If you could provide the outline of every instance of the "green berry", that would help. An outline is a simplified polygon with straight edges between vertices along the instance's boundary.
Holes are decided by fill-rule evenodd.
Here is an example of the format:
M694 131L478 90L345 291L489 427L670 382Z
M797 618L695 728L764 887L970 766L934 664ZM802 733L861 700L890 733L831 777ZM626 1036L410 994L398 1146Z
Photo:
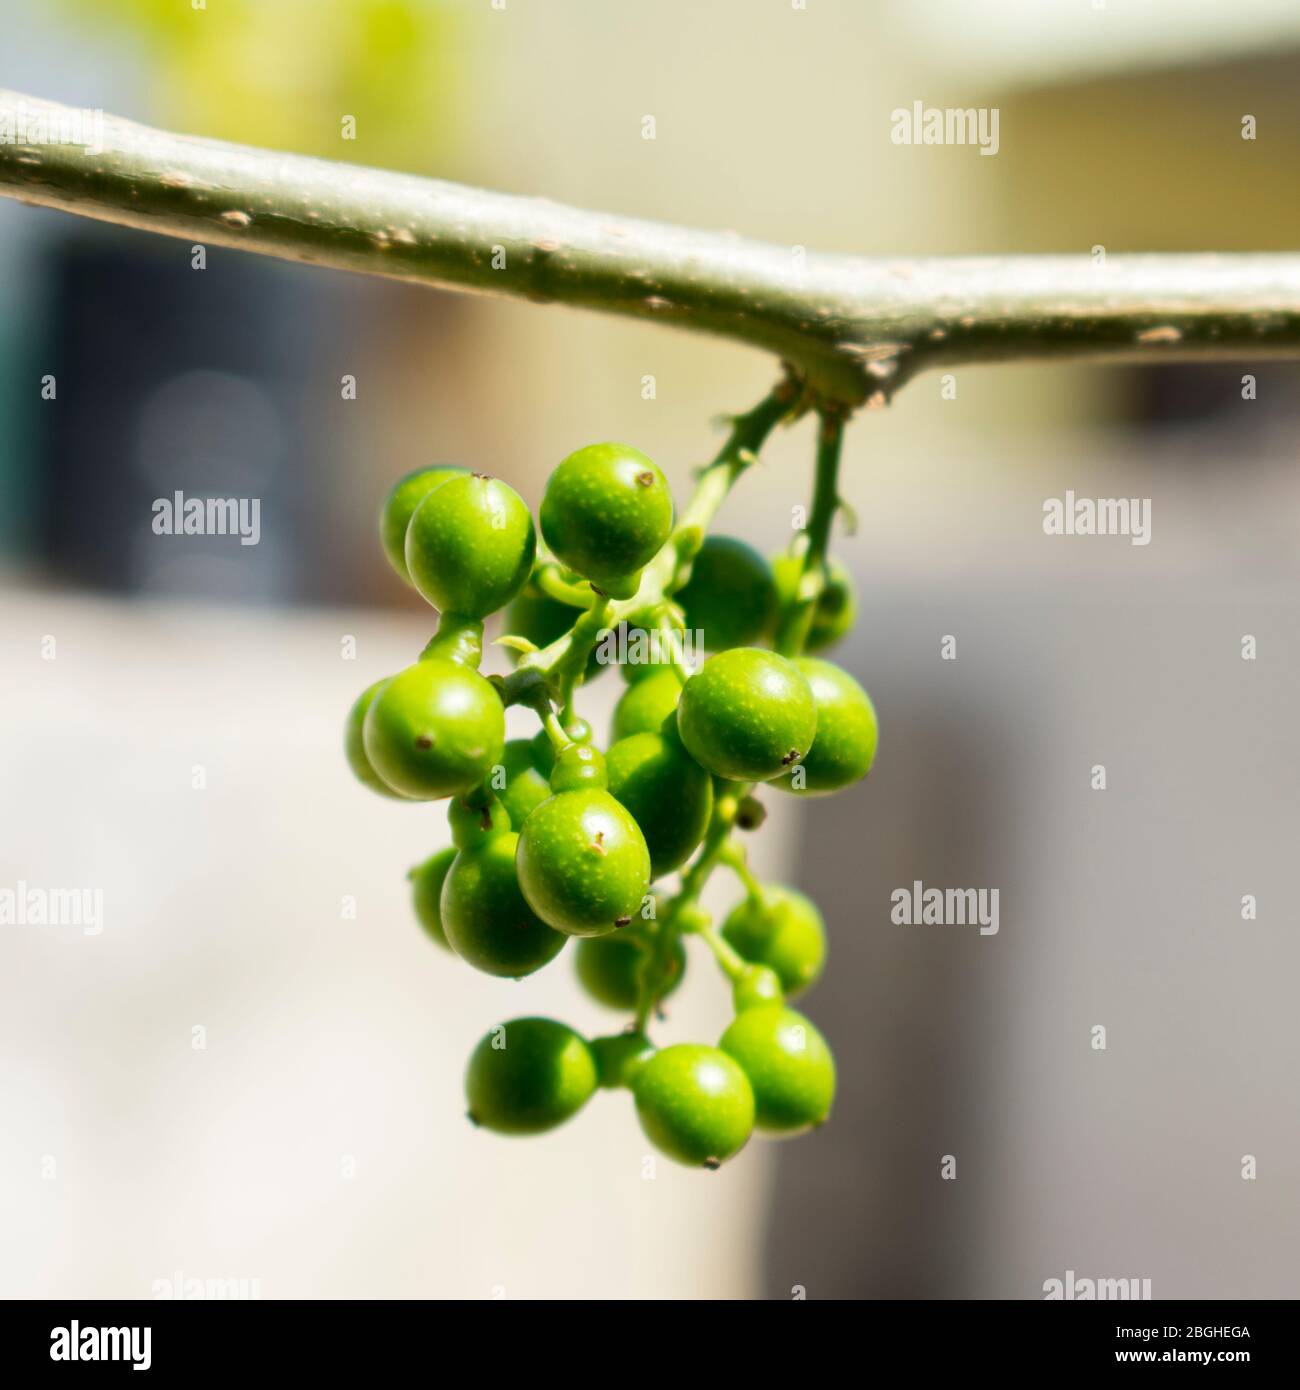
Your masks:
M478 673L458 663L438 658L419 661L389 680L377 693L366 711L363 728L364 753L373 768L387 784L409 797L429 800L467 791L485 781L504 749L504 709L496 689Z
M786 996L793 997L808 987L820 976L826 958L826 934L821 914L811 899L791 888L765 884L761 899L748 898L731 911L721 929L724 938L745 960L774 969Z
M683 687L675 672L668 668L650 668L650 673L627 687L615 707L612 734L615 741L646 732L657 732L676 711Z
M868 695L858 682L840 667L820 658L799 658L795 663L810 684L817 712L816 737L800 765L775 781L783 789L806 795L826 794L842 789L866 776L874 761L878 740L877 714Z
M372 702L387 680L381 679L370 686L359 696L350 709L345 724L345 755L350 768L354 775L361 783L377 793L398 800L410 799L386 783L374 769L365 751L363 733L365 717Z
M582 611L557 600L528 583L505 609L502 619L503 632L523 637L540 649L548 646L569 631ZM584 683L589 683L605 670L605 664L600 661L598 645L588 657L583 676ZM511 660L517 663L522 653L511 651Z
M500 1134L529 1135L545 1132L565 1122L586 1104L597 1087L596 1061L585 1039L563 1024L545 1018L523 1018L500 1025L481 1040L470 1057L466 1077L466 1094L470 1121Z
M700 933L709 929L712 919L711 914L696 901L686 901L679 905L674 916L674 925L684 934Z
M641 627L629 627L625 622L612 630L608 642L609 650L621 654L619 669L624 679L630 686L651 675L670 669L671 662L663 659L668 653L664 638Z
M512 828L510 818L503 802L494 796L485 796L479 787L466 795L453 797L448 808L448 818L454 846L459 849L472 848L496 836L509 832Z
M758 648L734 648L711 657L683 688L676 718L683 742L693 758L716 775L735 781L764 781L775 778L799 761L812 745L816 729L816 709L809 683L792 661Z
M565 634L581 614L580 610L553 598L529 581L504 610L502 621L503 631L525 638L539 648L545 647Z
M612 744L606 759L610 793L628 809L640 828L650 854L652 876L658 878L681 866L699 845L707 829L713 809L713 778L689 756L671 722L662 732L640 733Z
M392 568L407 583L412 583L405 559L406 534L412 514L428 494L443 483L468 471L459 467L447 465L420 469L409 473L398 481L387 494L380 513L380 533L382 546Z
M576 791L586 789L604 789L607 785L606 765L604 755L593 745L587 742L573 742L556 754L550 777L550 789L556 793Z
M555 749L550 737L545 729L541 729L532 739L530 745L532 750L534 765L543 776L549 779L555 763ZM576 743L586 743L590 741L592 734L591 726L582 718L574 718L565 727L565 733Z
M741 1149L752 1133L755 1113L754 1095L746 1074L730 1056L716 1048L695 1044L677 1044L656 1053L638 1069L631 1083L642 1128L652 1143L670 1158L689 1166L717 1167Z
M831 559L828 568L827 583L818 599L805 645L806 652L812 653L825 649L844 637L853 626L857 609L856 594L851 574L842 563ZM779 607L783 609L793 602L803 569L803 553L784 552L772 559L772 568L777 590Z
M639 911L650 881L650 860L645 841L633 817L607 790L588 789L559 793L537 807L524 822L519 837L517 861L521 890L535 913L557 931L577 936L593 936L629 925Z
M704 649L711 652L755 644L773 627L777 606L776 584L767 560L744 541L724 536L706 537L692 564L689 581L674 596L684 611L686 630L702 632Z
M532 809L551 795L550 783L535 766L531 740L515 739L506 742L500 763L492 775L492 784L505 808L513 828L518 829Z
M616 1010L633 1010L638 1003L643 963L648 962L653 946L653 935L638 921L631 926L616 933L581 940L576 948L575 963L577 977L587 993L598 1002ZM686 951L680 938L675 938L672 950L664 969L660 998L667 997L680 985L686 969Z
M440 899L442 887L457 853L455 846L439 851L410 871L408 877L412 884L413 905L418 922L433 941L445 949L451 949L441 922Z
M629 1086L642 1065L655 1053L654 1047L643 1034L631 1032L591 1039L590 1046L595 1057L600 1086L606 1088Z
M631 597L640 569L657 554L671 532L673 517L672 497L663 474L647 456L626 445L607 443L581 448L561 462L548 481L540 510L541 531L548 547L565 566L615 597Z
M737 1013L750 1008L781 1003L785 1000L780 978L775 971L766 966L750 964L746 966L733 982L732 993L733 1007Z
M444 882L440 903L443 928L452 949L473 967L496 977L523 978L549 963L565 945L568 938L546 925L530 909L520 890L515 863L518 835L508 831L459 852Z
M790 1136L823 1123L829 1114L835 1091L835 1067L831 1051L819 1031L800 1013L776 1004L743 1010L723 1034L719 1047L737 1062L752 1085L758 1129Z
M471 618L482 618L504 606L521 590L531 574L537 541L531 515L521 497L505 483L481 474L465 474L445 482L428 494L415 510L407 530L405 556L410 575L421 595L437 609Z

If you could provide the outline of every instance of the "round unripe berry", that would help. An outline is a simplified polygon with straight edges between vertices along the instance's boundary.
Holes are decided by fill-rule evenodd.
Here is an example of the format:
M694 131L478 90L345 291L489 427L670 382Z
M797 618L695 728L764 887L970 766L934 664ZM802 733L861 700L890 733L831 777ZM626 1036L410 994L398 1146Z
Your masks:
M412 583L405 559L405 541L410 519L418 506L431 491L452 478L468 472L463 468L447 464L416 470L404 476L391 488L382 505L379 522L381 542L388 561L396 573L407 583Z
M565 945L568 939L545 924L531 911L520 890L515 863L517 834L508 831L459 852L446 877L440 903L442 926L453 951L477 970L500 977L521 979L549 963Z
M741 1011L723 1035L718 1046L738 1063L752 1085L755 1104L755 1123L760 1130L791 1136L823 1123L829 1114L835 1091L835 1068L831 1051L819 1031L800 1013L776 1004Z
M761 899L748 898L731 910L722 927L722 937L747 961L774 970L787 997L794 997L815 982L824 967L826 955L826 934L821 914L811 900L794 889L777 885L764 885Z
M684 934L693 934L705 931L711 926L712 916L696 901L687 901L680 904L674 913L674 926Z
M878 725L875 709L865 690L850 674L827 660L804 657L795 663L808 681L817 711L816 737L799 766L775 781L778 787L804 795L826 794L842 789L866 776L874 762L878 741Z
M672 497L663 474L647 456L626 445L607 443L588 446L568 456L553 472L547 484L539 513L543 539L561 563L614 597L625 598L634 593L640 569L657 554L671 532L673 517Z
M580 610L556 600L529 581L506 608L502 616L503 631L526 638L539 648L547 646L564 634L581 614Z
M387 683L387 679L381 679L370 686L359 696L350 708L345 724L345 754L350 768L357 780L376 793L398 800L409 799L382 779L373 767L365 751L363 731L365 718L370 705L382 687Z
M738 1013L750 1008L783 1003L784 995L780 978L775 971L766 966L751 964L746 966L733 982L732 991L733 1008Z
M684 686L671 668L651 668L651 673L629 685L615 706L612 734L615 741L646 732L659 732L665 721L675 714Z
M366 713L363 728L364 753L373 768L388 785L409 797L429 800L464 792L485 781L504 749L504 709L495 688L474 670L453 661L433 658L417 662L389 680L374 696Z
M549 781L535 767L531 741L526 739L514 739L506 742L500 764L506 784L497 793L509 816L512 828L517 830L531 811L551 795Z
M612 744L606 757L609 791L630 812L642 832L649 852L653 878L661 877L682 865L700 844L709 825L713 807L713 778L689 756L671 722L662 732L641 733Z
M422 596L440 611L480 619L504 606L521 590L531 574L536 546L534 525L526 504L509 485L481 474L463 474L436 487L416 508L407 530L405 557L411 577Z
M771 652L755 648L737 648L714 655L683 687L676 722L686 749L697 762L718 776L734 781L765 781L779 776L804 756L813 743L817 725L815 704L808 682L792 661Z
M816 604L811 625L804 645L807 652L812 653L825 649L844 637L853 626L857 609L856 593L851 574L841 562L832 559L828 566L827 582ZM773 558L771 564L777 590L779 609L793 602L803 569L803 555L786 552Z
M653 938L638 921L626 929L603 936L584 939L578 943L575 956L576 974L585 991L598 1002L616 1010L633 1010L638 1002L643 964L649 961L653 946ZM662 977L664 983L658 997L665 998L680 985L686 966L686 951L680 938L676 938Z
M769 565L765 558L745 542L728 536L708 536L692 563L689 581L674 596L684 612L684 626L689 630L702 632L704 649L711 652L757 643L774 624L777 606L776 585Z
M650 881L650 858L642 833L628 811L606 790L590 789L559 793L537 807L525 821L520 832L517 857L519 881L525 897L535 913L557 931L576 936L595 936L630 924L639 911Z
M574 742L556 754L550 777L550 786L554 794L588 789L604 789L607 785L606 765L604 755L593 745L587 742Z
M523 1018L500 1025L481 1040L469 1060L466 1076L467 1113L473 1123L504 1135L531 1135L549 1131L569 1119L590 1099L597 1086L596 1062L590 1048L581 1036L561 1023L541 1018Z
M619 669L625 681L631 686L652 675L670 669L671 661L663 659L670 653L664 639L656 633L640 627L630 627L624 622L614 629L610 644L613 650L621 654Z
M542 729L531 739L530 746L532 750L534 765L543 776L549 779L555 765L555 748L546 730ZM565 731L575 743L586 743L590 741L592 734L591 726L583 719L577 716L565 726Z
M604 1088L630 1086L637 1072L656 1051L645 1035L632 1032L591 1039L590 1046L596 1061L599 1083Z
M566 633L581 614L581 610L556 600L529 582L508 605L502 616L503 631L525 638L540 649L548 646ZM588 684L604 671L605 665L599 658L599 644L589 655L582 680ZM510 661L517 663L522 653L510 649Z
M472 848L495 836L509 832L512 828L508 813L502 801L494 796L484 797L481 788L472 792L452 799L448 808L448 818L454 846L459 849Z
M754 1095L746 1074L730 1056L716 1048L695 1044L677 1044L654 1054L637 1071L631 1083L639 1119L646 1136L665 1155L685 1165L715 1168L740 1150L752 1133L755 1113Z
M440 899L442 887L457 853L454 846L439 851L411 870L407 877L411 880L413 905L417 919L428 936L442 948L452 950L441 923Z

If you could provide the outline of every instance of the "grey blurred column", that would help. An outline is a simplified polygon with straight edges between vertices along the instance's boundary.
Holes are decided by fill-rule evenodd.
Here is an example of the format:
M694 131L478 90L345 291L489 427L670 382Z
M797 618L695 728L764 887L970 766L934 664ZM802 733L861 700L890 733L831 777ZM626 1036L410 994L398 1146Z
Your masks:
M866 786L808 808L799 882L824 906L831 932L830 968L806 1008L828 1035L840 1065L840 1094L831 1123L815 1135L781 1145L766 1252L765 1287L776 1298L802 1284L810 1297L1040 1297L1049 1277L1151 1278L1154 1297L1295 1297L1300 1290L1294 1247L1300 1224L1300 1133L1295 1104L1298 1058L1294 989L1300 957L1293 863L1300 838L1297 583L1228 576L1208 557L1203 575L1146 581L1051 578L1029 564L1014 590L957 581L923 592L892 588L877 595L859 644L836 655L871 687L882 721L881 757ZM1000 932L982 938L975 926L891 924L890 892L912 884L999 889ZM1258 636L1259 660L1240 659L1243 633ZM1242 895L1258 896L1259 920L1242 920ZM940 660L942 635L957 636L957 660ZM1092 765L1106 765L1107 790L1092 790ZM1243 1155L1257 1157L1259 1178L1242 1180ZM956 1157L956 1180L941 1177L944 1155ZM1092 1047L1093 1026L1106 1027L1106 1051Z

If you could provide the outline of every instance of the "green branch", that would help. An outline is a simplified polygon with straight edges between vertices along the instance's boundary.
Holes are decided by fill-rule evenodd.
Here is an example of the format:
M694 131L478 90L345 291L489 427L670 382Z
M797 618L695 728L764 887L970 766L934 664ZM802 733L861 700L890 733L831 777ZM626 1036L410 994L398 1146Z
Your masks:
M420 283L577 306L714 334L773 353L794 366L823 405L883 404L896 387L922 369L1023 358L1080 357L1143 359L1300 356L1300 255L1125 255L1096 264L1087 256L907 261L827 255L465 187L455 184L161 132L105 116L100 150L57 140L59 128L75 116L71 109L0 89L0 195L187 240Z

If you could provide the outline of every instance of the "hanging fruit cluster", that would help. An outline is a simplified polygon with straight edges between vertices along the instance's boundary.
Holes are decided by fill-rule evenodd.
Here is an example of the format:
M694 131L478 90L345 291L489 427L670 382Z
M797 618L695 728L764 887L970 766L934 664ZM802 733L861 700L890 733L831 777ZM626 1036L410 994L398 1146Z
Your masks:
M833 793L865 777L876 755L877 717L865 690L842 668L816 655L850 629L856 608L848 573L826 555L833 520L842 420L821 417L814 498L807 531L771 564L740 539L705 534L720 503L773 427L802 408L795 385L785 381L734 427L680 518L663 474L647 456L623 444L594 444L569 455L549 477L539 513L541 542L526 504L504 481L455 467L425 468L399 481L382 505L381 540L393 568L439 611L437 631L416 663L364 690L347 717L345 753L358 780L388 798L447 801L453 844L411 871L415 914L430 937L476 969L516 980L545 967L573 940L577 979L597 1002L632 1015L625 1030L588 1040L560 1022L531 1016L498 1025L473 1050L465 1077L470 1120L502 1134L540 1134L573 1116L600 1087L628 1089L648 1139L673 1160L716 1169L757 1131L788 1136L824 1122L835 1092L834 1058L817 1028L787 1004L821 974L827 943L818 908L798 891L756 881L734 832L756 830L765 815L757 787L803 796ZM649 1033L660 1004L682 982L688 937L701 940L729 979L735 1016L716 1044L653 1045ZM575 707L580 689L614 664L627 680L604 751ZM719 865L736 874L745 895L717 931L699 903L706 880ZM501 610L513 669L506 675L481 675L483 619ZM542 725L533 739L505 739L506 706L529 707ZM694 672L688 658L697 644L710 655Z

